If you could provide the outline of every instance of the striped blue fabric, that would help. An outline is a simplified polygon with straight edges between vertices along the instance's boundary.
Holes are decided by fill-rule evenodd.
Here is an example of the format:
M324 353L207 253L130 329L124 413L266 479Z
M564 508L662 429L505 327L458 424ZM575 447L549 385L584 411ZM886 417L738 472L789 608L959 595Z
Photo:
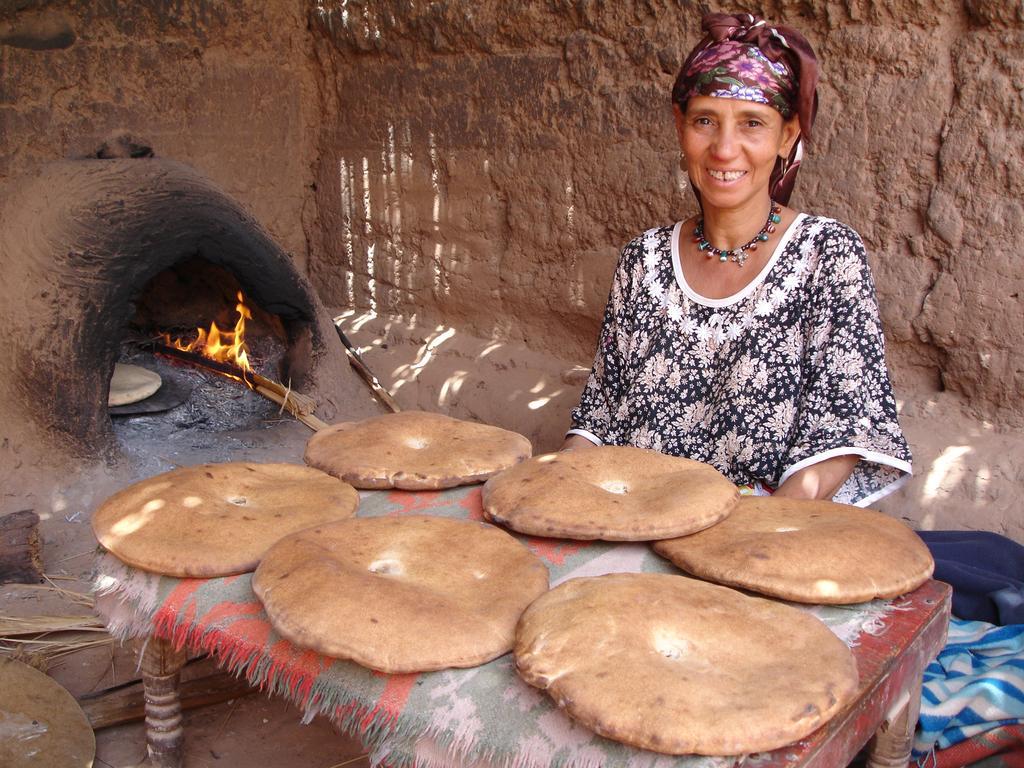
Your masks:
M1024 723L1024 624L997 626L983 622L968 621L952 618L947 643L937 659L925 669L920 717L914 747L914 758L921 758L933 750L947 748L1000 725Z

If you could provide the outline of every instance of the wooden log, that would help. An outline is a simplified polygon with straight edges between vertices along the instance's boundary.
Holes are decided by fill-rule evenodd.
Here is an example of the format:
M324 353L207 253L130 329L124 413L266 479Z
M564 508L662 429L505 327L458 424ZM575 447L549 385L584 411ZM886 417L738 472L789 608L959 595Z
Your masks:
M145 717L145 704L143 684L141 680L135 680L98 692L84 695L77 700L95 730L140 720ZM210 705L251 694L255 691L244 678L238 678L223 670L217 668L205 658L188 663L183 672L202 666L212 668L206 674L181 682L178 689L181 709L187 710Z
M21 510L0 517L0 583L38 583L43 581L42 546L38 531L39 516L31 510Z

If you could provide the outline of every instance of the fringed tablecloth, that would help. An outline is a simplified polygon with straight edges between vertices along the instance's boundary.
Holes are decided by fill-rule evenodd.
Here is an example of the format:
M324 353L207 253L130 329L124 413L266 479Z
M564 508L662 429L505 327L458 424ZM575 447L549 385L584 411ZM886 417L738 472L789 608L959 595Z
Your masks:
M102 555L97 564L95 584L98 610L105 616L110 632L121 639L155 636L213 655L223 666L264 690L288 698L304 711L306 720L323 713L344 731L359 737L371 753L371 762L397 766L450 766L456 757L468 765L479 758L507 768L586 768L609 765L645 768L723 768L761 763L757 756L729 758L671 757L624 746L599 736L569 719L546 695L522 682L515 673L510 653L480 667L418 674L387 675L296 647L276 634L250 587L251 574L204 580L161 577L128 567L110 555ZM579 542L518 536L549 567L552 587L569 578L617 572L680 572L642 543ZM357 515L366 517L423 514L482 520L480 485L440 492L364 491ZM890 603L876 602L840 607L801 606L824 621L836 635L853 647L862 633L882 631Z

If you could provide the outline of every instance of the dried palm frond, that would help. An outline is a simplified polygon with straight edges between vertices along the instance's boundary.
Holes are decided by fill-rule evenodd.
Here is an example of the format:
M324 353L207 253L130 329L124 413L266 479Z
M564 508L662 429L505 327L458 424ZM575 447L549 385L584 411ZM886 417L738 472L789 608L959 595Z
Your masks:
M7 655L25 662L45 672L56 661L70 654L86 649L110 645L116 640L109 635L101 622L94 617L70 616L66 617L50 616L21 618L0 616L0 654Z
M115 641L107 632L103 623L97 616L88 614L71 615L0 616L0 654L9 655L44 671L57 660L77 651L111 644ZM88 594L66 589L55 584L50 577L45 577L48 583L44 585L24 585L59 595L64 600L89 608L93 607L93 598Z
M105 631L105 627L98 617L91 615L32 616L20 617L0 615L0 640L28 635L39 635L56 632L75 631Z
M45 584L21 584L17 585L17 590L38 590L54 594L73 603L91 608L94 604L94 599L90 594L67 589L55 583L52 579L59 578L72 578L68 577L51 576L44 574Z

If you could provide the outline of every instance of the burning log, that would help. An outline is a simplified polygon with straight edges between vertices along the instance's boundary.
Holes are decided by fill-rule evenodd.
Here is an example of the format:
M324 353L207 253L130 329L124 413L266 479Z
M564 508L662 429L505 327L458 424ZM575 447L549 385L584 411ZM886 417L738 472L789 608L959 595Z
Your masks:
M315 431L319 431L329 425L313 415L315 404L313 400L255 372L249 362L246 338L246 321L252 319L251 310L246 306L244 295L239 290L235 309L239 316L232 331L222 330L213 322L208 330L198 327L196 338L187 344L171 339L169 335L163 336L168 345L153 344L155 352L213 370L240 381L250 388L286 409L298 419Z
M278 383L257 374L249 363L249 351L246 340L246 321L252 319L252 313L246 304L244 294L239 290L235 310L239 316L232 330L221 330L214 321L209 329L197 328L196 337L187 344L164 333L165 345L153 344L154 349L157 353L183 360L192 364L214 370L242 382L258 393L279 404L317 432L328 425L313 415L315 403L311 398L295 393ZM392 412L398 412L400 408L394 399L365 364L358 351L344 333L337 317L334 323L337 333L345 348L351 366L363 379L380 402Z
M250 388L286 409L298 419L315 431L323 429L328 425L313 414L315 402L307 396L294 392L280 383L230 363L214 360L198 353L154 343L151 347L155 353L183 361L196 366L212 370L240 381Z

